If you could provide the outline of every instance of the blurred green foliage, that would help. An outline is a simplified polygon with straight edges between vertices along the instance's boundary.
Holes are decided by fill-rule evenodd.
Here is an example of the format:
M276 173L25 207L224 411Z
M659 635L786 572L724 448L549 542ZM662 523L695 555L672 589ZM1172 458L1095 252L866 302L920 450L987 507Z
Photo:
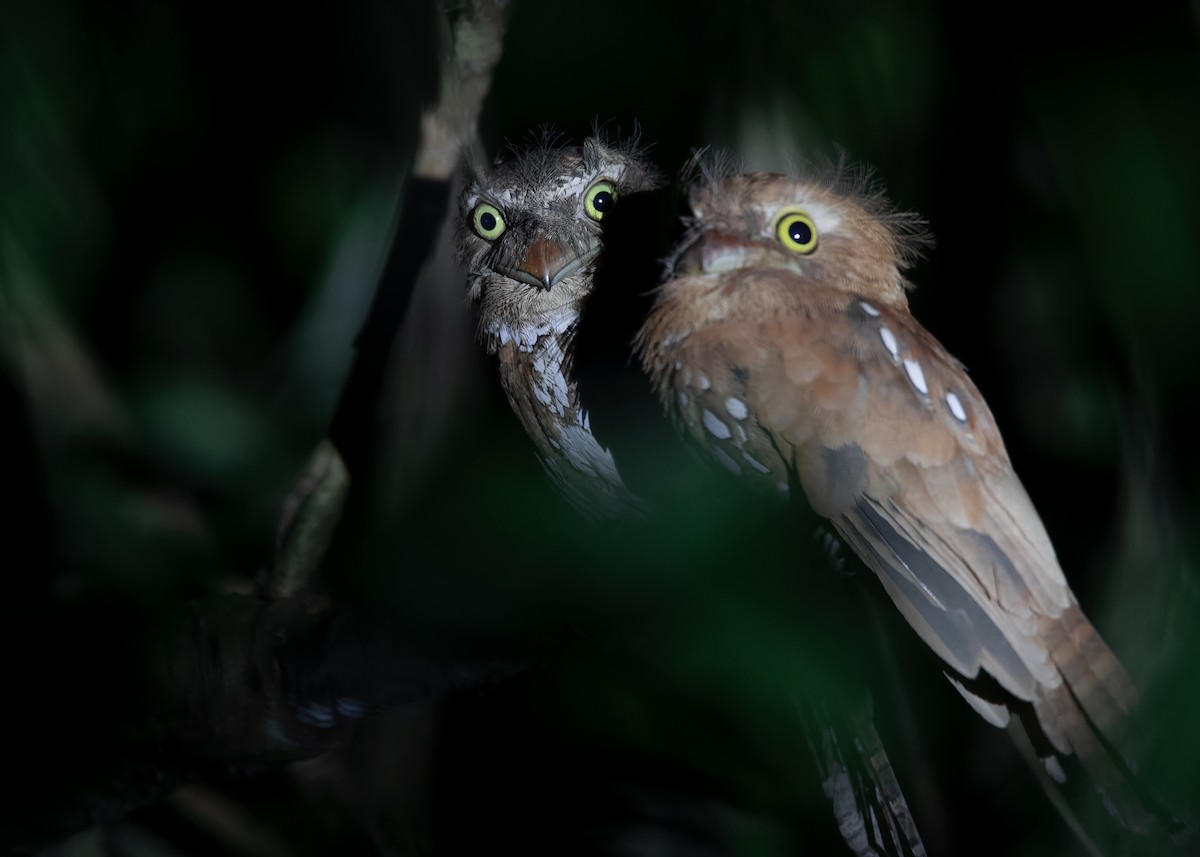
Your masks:
M1087 4L1053 14L948 2L757 3L513 0L507 45L483 119L484 144L496 153L546 122L576 140L597 120L628 133L637 121L657 163L670 173L698 146L727 146L761 169L830 154L835 143L875 167L896 201L926 216L939 244L912 272L914 313L969 367L990 404L1081 601L1142 682L1156 739L1146 766L1178 794L1196 796L1200 703L1189 665L1200 652L1197 415L1200 289L1200 56L1196 7L1181 0L1116 18ZM437 92L438 9L431 3L360 0L303 10L192 2L9 0L0 13L0 323L8 503L8 608L116 598L151 605L218 587L244 587L269 558L277 506L328 424L390 237L387 230L415 144L419 111ZM553 498L458 315L436 336L407 329L409 349L473 355L447 365L445 384L465 392L439 410L418 396L413 359L400 361L392 435L412 467L399 507L355 510L333 588L370 598L380 591L408 620L470 628L587 626L639 602L667 618L630 664L601 646L556 673L509 717L667 755L743 795L786 788L791 714L778 700L779 680L810 650L779 587L803 601L805 581L759 583L751 567L786 564L787 546L744 552L763 520L709 498L694 540L633 545L593 543ZM1000 736L978 724L896 624L894 648L908 692L881 691L880 729L919 784L909 797L932 817L926 843L961 848L981 825L996 833L970 853L1067 854L1073 846ZM434 287L455 295L429 312L467 313L460 282L453 275ZM742 853L771 853L752 835ZM145 844L121 853L167 853Z

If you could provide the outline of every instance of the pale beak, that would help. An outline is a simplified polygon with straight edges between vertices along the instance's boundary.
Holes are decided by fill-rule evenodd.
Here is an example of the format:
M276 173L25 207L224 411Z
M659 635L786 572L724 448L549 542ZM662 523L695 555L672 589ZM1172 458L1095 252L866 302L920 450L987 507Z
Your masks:
M740 236L713 229L703 232L681 250L674 260L673 271L678 276L719 273L741 267L744 263L746 240Z

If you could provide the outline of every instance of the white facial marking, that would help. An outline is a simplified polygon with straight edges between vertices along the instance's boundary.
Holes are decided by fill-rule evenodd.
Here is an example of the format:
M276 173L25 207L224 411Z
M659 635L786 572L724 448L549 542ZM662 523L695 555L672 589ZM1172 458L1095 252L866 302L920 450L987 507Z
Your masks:
M887 327L881 327L879 331L880 338L894 361L899 360L899 350L897 341L893 333Z
M727 439L731 436L731 432L724 422L719 419L714 413L707 409L704 409L702 416L703 423L708 431L715 437L719 439Z
M860 301L859 304L862 310L870 317L879 317L880 313L876 308L866 301Z
M696 383L700 390L707 391L711 385L709 380L705 374L701 372L698 374Z
M948 392L945 398L951 412L958 421L965 423L967 422L967 417L965 409L957 395L952 392Z
M725 400L724 405L727 412L733 417L738 420L744 420L748 414L748 409L745 403L736 397L730 397Z
M922 368L916 360L906 358L903 362L907 374L914 387L922 394L928 394L928 389Z
M718 461L728 470L735 475L742 475L741 467L720 447L714 447L713 452Z
M759 461L747 451L742 451L742 458L748 462L754 469L760 473L765 474L769 473L770 469Z
M835 208L809 201L806 207L807 212L817 224L819 233L827 233L835 230L841 224L841 219Z

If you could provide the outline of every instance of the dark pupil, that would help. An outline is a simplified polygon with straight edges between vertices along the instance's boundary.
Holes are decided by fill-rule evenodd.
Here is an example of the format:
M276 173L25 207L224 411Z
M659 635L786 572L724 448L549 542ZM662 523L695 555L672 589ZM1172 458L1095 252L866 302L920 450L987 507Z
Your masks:
M802 221L795 221L789 228L789 236L796 242L801 245L806 245L811 241L812 235L812 231L810 227Z
M496 227L497 223L496 216L489 212L483 212L480 217L480 226L485 231L491 231Z
M613 197L611 193L607 191L600 191L593 197L593 207L598 211L603 212L608 210L612 207L613 201Z

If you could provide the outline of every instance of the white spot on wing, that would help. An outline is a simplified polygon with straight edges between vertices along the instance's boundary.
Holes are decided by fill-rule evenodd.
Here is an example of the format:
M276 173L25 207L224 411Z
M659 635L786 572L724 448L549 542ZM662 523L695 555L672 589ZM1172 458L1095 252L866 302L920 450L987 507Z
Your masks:
M865 301L860 301L859 303L862 310L870 317L880 317L880 312L872 305Z
M899 350L897 341L893 333L886 327L881 327L879 331L880 338L894 361L899 360Z
M689 405L690 401L690 397L686 392L680 391L678 395L680 406L685 408Z
M705 391L709 389L711 385L709 380L705 374L701 372L697 377L697 385L701 391Z
M956 419L961 422L967 423L967 416L963 405L955 393L948 392L945 397L948 407Z
M736 397L730 397L725 400L724 405L727 412L733 417L738 420L744 420L748 414L748 409L745 403Z
M903 362L907 374L914 387L922 394L928 394L928 389L922 368L916 360L906 358Z
M719 419L711 410L704 409L702 416L703 423L708 431L715 437L719 439L727 439L731 436L731 432L724 422Z
M1056 757L1051 756L1043 759L1043 765L1048 775L1056 782L1064 785L1067 781L1067 777L1059 761Z

